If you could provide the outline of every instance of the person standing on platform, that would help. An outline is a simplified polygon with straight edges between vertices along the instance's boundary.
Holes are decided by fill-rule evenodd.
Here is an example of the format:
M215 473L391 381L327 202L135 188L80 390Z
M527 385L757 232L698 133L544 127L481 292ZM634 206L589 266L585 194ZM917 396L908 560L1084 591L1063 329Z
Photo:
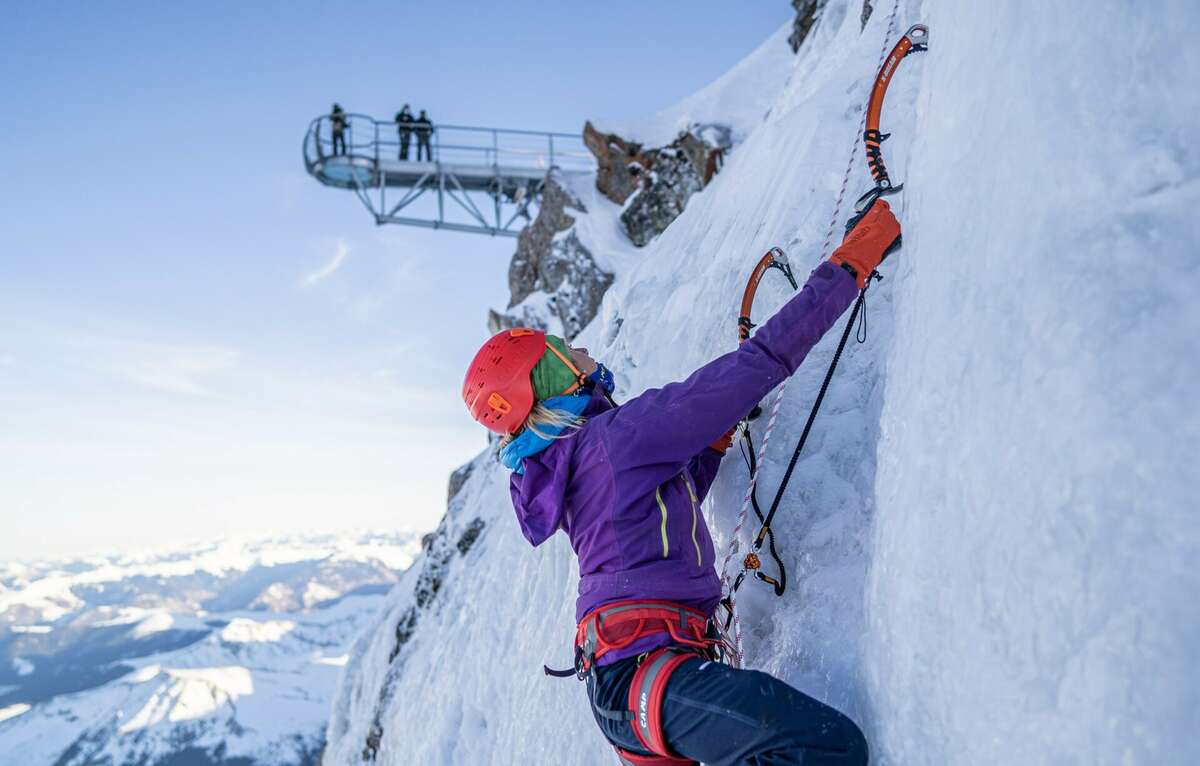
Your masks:
M397 113L394 120L398 126L399 142L399 160L404 161L408 160L409 148L412 136L414 119L409 104L404 104L401 111Z
M428 161L432 161L432 156L430 140L434 129L432 122L423 108L414 123L418 141L418 162L421 158L423 149L425 157Z
M334 103L330 114L333 151L334 156L338 156L338 149L340 144L342 156L346 154L346 149L345 132L347 125L347 121L345 113L338 103Z

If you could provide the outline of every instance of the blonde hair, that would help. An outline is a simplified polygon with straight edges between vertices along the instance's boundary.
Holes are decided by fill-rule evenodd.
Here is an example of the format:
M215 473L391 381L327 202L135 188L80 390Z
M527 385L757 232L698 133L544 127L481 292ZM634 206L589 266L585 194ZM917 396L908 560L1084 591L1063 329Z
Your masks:
M504 435L501 440L501 447L506 446L518 435L526 429L530 430L538 436L544 439L557 439L569 437L572 431L577 430L583 425L586 420L583 416L573 414L567 411L547 407L540 402L536 402L518 432ZM555 433L548 433L542 429L552 429Z

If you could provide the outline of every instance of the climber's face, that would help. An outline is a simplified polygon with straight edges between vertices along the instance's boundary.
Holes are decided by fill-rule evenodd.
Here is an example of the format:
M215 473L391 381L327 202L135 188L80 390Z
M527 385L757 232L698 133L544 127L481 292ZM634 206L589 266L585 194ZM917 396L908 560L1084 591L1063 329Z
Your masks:
M569 354L572 361L579 371L585 375L589 375L596 369L597 363L590 356L586 348L569 347Z

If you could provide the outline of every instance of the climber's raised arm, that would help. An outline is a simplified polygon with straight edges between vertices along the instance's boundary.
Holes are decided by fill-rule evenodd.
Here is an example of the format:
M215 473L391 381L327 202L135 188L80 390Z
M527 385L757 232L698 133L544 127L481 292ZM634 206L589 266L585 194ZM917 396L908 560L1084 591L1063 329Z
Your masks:
M802 290L738 348L702 366L685 380L647 391L619 406L608 430L608 454L616 467L653 463L685 464L740 420L779 383L794 373L811 349L844 312L900 232L899 225L886 203L880 200L847 237L830 259L813 270Z

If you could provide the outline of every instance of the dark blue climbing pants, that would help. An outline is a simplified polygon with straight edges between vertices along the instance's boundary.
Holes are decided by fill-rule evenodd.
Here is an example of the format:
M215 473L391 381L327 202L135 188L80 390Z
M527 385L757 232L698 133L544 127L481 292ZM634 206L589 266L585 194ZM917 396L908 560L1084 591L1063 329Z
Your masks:
M711 766L742 764L753 766L781 766L789 764L848 766L868 763L868 746L860 730L848 717L765 673L749 670L739 670L697 657L681 665L669 680L663 703L662 718L666 740L676 753ZM609 742L635 753L646 754L628 720L617 720L627 708L629 687L638 664L635 657L598 668L588 686L595 719Z

